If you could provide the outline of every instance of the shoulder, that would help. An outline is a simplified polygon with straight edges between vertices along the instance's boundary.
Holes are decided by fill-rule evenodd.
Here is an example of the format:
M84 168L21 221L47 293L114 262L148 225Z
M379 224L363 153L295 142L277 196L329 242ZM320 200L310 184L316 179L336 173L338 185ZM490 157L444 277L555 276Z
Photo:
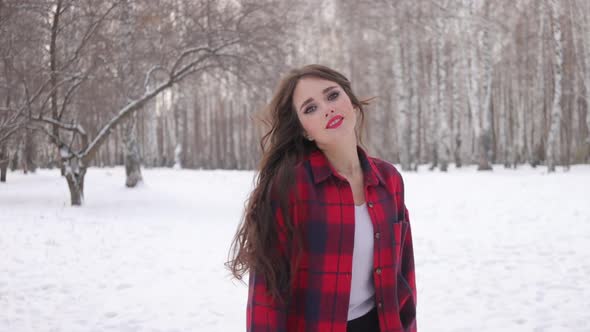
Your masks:
M371 161L376 167L378 171L385 175L397 176L401 176L401 175L396 167L391 163L377 157L368 157Z
M381 180L385 182L388 186L392 186L399 189L403 190L403 178L401 174L397 168L393 164L389 162L376 157L368 157L369 159L375 167L377 173Z
M302 160L296 164L293 170L293 178L295 185L296 191L300 192L303 190L309 189L314 186L314 177L312 168L309 160Z

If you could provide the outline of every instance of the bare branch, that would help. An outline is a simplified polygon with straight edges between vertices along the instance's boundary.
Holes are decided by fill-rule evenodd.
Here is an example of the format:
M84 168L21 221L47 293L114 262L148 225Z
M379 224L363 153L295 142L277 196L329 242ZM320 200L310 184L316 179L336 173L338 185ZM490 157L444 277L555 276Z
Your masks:
M81 52L84 48L88 42L97 30L100 25L105 19L120 3L120 1L116 1L102 15L94 22L89 27L84 34L80 43L76 49L71 57L65 61L60 71L63 71L76 61L79 57Z
M36 126L32 125L28 125L27 127L28 129L39 130L43 131L44 133L57 142L57 143L60 148L66 148L71 156L63 159L71 159L75 157L80 158L80 154L72 150L70 145L62 140L61 138L56 136L52 133L45 127L41 125Z
M86 165L93 159L98 149L106 140L109 134L117 125L130 116L137 110L144 106L147 102L156 96L161 92L170 87L174 84L174 81L168 79L168 81L159 85L153 90L148 92L138 99L130 103L120 110L117 115L110 120L99 132L97 135L81 154L81 158Z
M56 126L63 130L75 132L79 133L82 135L87 135L87 134L83 127L79 124L67 124L51 118L46 118L41 117L37 118L33 118L30 120L37 122L41 122L51 124Z
M170 80L170 73L163 68L163 67L159 65L155 65L157 66L154 66L146 73L144 81L144 91L148 92L147 91L150 82L151 76L155 71L160 70L165 72L168 76L168 80Z
M11 126L0 128L0 143L1 143L7 140L15 133L20 129L21 129L24 122L20 123L18 123Z
M236 44L240 42L240 39L236 39L213 49L207 49L207 54L204 55L189 63L176 72L172 72L171 79L176 82L182 79L186 76L185 73L189 71L195 66L211 57L216 56L218 51L228 47Z
M207 47L196 47L198 48L193 48L185 50L178 58L175 62L170 71L170 74L171 72L173 77L176 70L176 69L181 63L184 59L190 55L201 52L201 51L208 52L211 50Z
M67 105L68 105L71 98L78 87L85 81L86 81L88 74L87 74L80 80L71 86L66 93L59 112L58 114L58 118L56 119L61 119Z

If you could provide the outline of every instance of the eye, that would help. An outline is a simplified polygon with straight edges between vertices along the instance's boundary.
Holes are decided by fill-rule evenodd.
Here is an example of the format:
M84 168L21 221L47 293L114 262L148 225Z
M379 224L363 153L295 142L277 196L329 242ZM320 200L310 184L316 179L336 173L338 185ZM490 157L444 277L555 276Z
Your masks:
M333 100L337 99L339 95L339 92L332 92L334 93L330 93L328 96L328 100L332 101Z
M314 111L316 107L315 105L311 105L307 107L304 111L305 114L307 114Z

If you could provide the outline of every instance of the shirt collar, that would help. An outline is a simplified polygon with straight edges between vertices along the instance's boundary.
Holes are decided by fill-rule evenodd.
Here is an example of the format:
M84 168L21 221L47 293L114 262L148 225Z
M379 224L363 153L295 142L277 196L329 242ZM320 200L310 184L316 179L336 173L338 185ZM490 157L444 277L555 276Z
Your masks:
M338 178L343 179L337 173L329 162L324 153L321 150L317 149L310 153L308 158L313 176L314 183L317 184L327 179L331 174ZM369 157L364 149L357 145L357 151L363 172L365 184L373 186L378 184L380 182L385 183L381 175L371 157Z

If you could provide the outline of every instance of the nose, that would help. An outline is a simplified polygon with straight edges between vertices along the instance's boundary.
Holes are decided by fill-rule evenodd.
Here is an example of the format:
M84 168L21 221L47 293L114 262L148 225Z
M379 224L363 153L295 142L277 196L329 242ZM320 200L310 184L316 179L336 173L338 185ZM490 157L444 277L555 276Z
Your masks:
M327 116L331 113L334 113L335 112L332 108L332 111L331 109L329 113L328 111L325 115L325 117L329 117Z

